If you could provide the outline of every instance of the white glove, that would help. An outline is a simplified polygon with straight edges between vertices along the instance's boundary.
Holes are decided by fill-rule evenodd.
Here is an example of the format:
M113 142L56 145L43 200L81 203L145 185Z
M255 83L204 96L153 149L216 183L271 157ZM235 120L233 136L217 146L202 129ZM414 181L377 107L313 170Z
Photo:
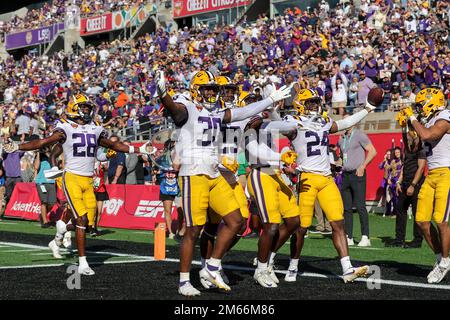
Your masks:
M147 146L151 143L150 141L146 142L146 143L139 147L139 152L142 154L148 155L152 155L156 153L157 149L156 147L150 146L153 149L149 150L151 151L147 150Z
M287 85L282 86L281 88L274 91L268 97L272 99L274 103L282 100L286 99L291 96L291 89L293 85L292 83L290 86L285 86Z
M166 82L166 80L163 71L157 71L156 75L156 79L157 91L159 97L162 98L166 96L167 95Z
M11 153L15 152L19 150L19 145L15 142L11 140L9 140L8 143L3 144L3 150L7 153Z
M54 179L62 175L63 171L58 168L58 167L55 166L50 169L46 170L44 170L44 177L47 179Z

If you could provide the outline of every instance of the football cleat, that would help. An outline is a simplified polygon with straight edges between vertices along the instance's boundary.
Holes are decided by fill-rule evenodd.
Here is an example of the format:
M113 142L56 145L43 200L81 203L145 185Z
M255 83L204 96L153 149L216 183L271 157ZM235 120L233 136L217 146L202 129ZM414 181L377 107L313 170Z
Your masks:
M71 250L72 248L71 236L71 232L69 231L67 231L64 235L64 237L62 243L62 244L66 249Z
M450 270L450 266L449 266L446 268L439 265L437 265L437 267L433 269L432 274L431 272L427 280L429 284L434 283L439 283L444 279L446 275Z
M78 269L78 273L82 275L86 275L88 276L95 275L95 272L88 266L90 265L86 265L84 266L79 266Z
M201 294L200 291L193 287L191 283L188 280L187 282L181 283L178 289L178 293L184 296L189 296L187 297L194 296L198 296Z
M59 250L59 246L57 245L55 240L52 240L48 245L48 246L52 252L54 258L58 259L62 259L63 258L60 253Z
M217 287L217 288L222 289L226 291L231 291L231 289L225 282L222 277L220 273L220 271L212 271L205 267L200 272L200 278L204 278L203 279L208 281Z
M276 275L274 271L274 267L273 265L269 265L268 267L268 271L271 278L274 283L278 284L279 282L279 280Z
M267 270L256 269L254 274L254 278L256 282L260 284L262 286L268 288L273 288L277 287L277 285L272 279L268 270L266 269Z
M297 277L298 270L296 269L289 269L286 275L285 276L284 280L287 282L295 282Z
M344 283L353 282L356 278L363 277L367 276L369 270L369 266L365 265L366 266L358 267L353 267L347 270L348 271L344 273L343 276Z
M427 279L428 279L433 275L437 268L438 268L439 264L440 263L436 262L435 263L432 269L428 275L427 274Z
M208 280L202 276L202 272L201 272L202 270L201 269L199 273L200 275L200 281L202 285L205 289L213 289L218 287L212 283Z

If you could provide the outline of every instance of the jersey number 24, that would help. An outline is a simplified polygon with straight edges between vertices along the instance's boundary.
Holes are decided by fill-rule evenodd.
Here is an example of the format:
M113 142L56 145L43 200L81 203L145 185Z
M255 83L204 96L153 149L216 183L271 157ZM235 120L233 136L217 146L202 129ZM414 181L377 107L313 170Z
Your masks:
M320 148L314 149L318 146L326 146L327 148L327 155L328 153L329 137L328 132L324 131L323 130L323 135L321 139L320 135L321 134L313 131L308 131L304 134L306 138L312 138L307 140L307 157L314 156L320 156L321 152Z

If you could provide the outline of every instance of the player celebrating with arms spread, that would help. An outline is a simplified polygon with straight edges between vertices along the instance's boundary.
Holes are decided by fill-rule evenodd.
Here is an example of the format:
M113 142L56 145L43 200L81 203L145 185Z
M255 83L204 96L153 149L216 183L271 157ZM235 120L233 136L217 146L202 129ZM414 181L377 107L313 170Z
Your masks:
M19 145L13 142L4 145L4 150L9 153L19 150L24 151L37 150L46 146L50 146L60 143L64 154L65 164L63 176L63 188L72 213L72 222L76 227L76 235L79 258L79 264L78 273L85 275L95 275L94 271L90 268L85 256L85 230L88 225L88 216L94 216L96 208L96 201L93 186L94 165L98 147L102 146L119 152L132 153L136 151L145 152L145 145L138 150L133 147L107 139L107 134L103 127L92 121L95 107L85 95L77 94L71 98L66 110L67 120L60 119L51 136ZM57 236L58 244L61 245L63 237L67 230L66 224L61 220L57 224ZM52 170L56 170L56 157L52 155L51 160L53 166Z
M210 72L200 71L193 76L190 85L191 98L181 95L176 95L173 100L167 92L165 80L163 73L158 71L157 78L157 86L158 94L164 106L170 114L176 125L180 129L178 145L179 157L181 161L180 177L186 225L187 229L180 248L180 279L178 293L187 296L199 295L201 293L191 285L189 272L196 240L206 221L208 207L222 217L224 224L218 234L211 258L201 272L203 278L219 288L227 291L231 290L220 275L221 263L222 258L241 228L243 222L238 203L230 186L220 174L218 170L219 158L219 152L218 148L221 124L243 120L263 111L274 103L288 97L290 93L290 88L283 87L275 91L266 99L243 108L220 110L218 107L219 88Z
M436 255L436 262L433 269L427 277L428 283L438 283L442 281L450 269L449 251L450 247L450 232L448 224L450 210L450 111L445 108L445 97L441 90L434 88L425 88L418 93L415 100L416 109L419 115L417 119L411 107L407 107L401 111L408 117L414 129L423 142L426 154L429 172L419 192L416 215L416 222L420 227L427 242ZM431 223L432 217L437 225L437 231Z

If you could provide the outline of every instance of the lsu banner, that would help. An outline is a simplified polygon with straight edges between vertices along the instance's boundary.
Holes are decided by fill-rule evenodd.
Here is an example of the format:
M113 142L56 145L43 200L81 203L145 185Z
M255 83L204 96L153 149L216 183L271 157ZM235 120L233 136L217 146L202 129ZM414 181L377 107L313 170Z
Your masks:
M87 18L81 19L80 28L80 35L84 36L85 35L89 35L91 34L107 32L112 30L112 14L108 13L103 15Z
M217 11L225 9L233 8L250 5L253 2L250 0L173 0L173 13L174 18L178 18L195 15L202 13Z
M135 185L108 185L106 186L110 201L105 201L99 225L102 227L107 227L131 229L154 230L155 223L164 222L164 210L162 202L159 199L159 186ZM172 216L175 221L176 218L176 209L173 205L172 212Z
M35 183L17 183L14 188L11 198L5 209L5 216L12 217L16 217L28 220L39 220L39 216L41 212L41 203L37 191Z
M8 50L25 47L37 45L50 42L54 40L59 32L64 30L64 23L59 23L51 26L15 33L10 34L6 35L5 42L5 46L6 50Z
M151 14L155 14L157 11L157 7L153 4L147 4L141 7L140 6L136 6L128 10L124 10L116 11L112 13L112 24L114 30L122 29L131 25L133 26L137 26L143 23L147 18Z

